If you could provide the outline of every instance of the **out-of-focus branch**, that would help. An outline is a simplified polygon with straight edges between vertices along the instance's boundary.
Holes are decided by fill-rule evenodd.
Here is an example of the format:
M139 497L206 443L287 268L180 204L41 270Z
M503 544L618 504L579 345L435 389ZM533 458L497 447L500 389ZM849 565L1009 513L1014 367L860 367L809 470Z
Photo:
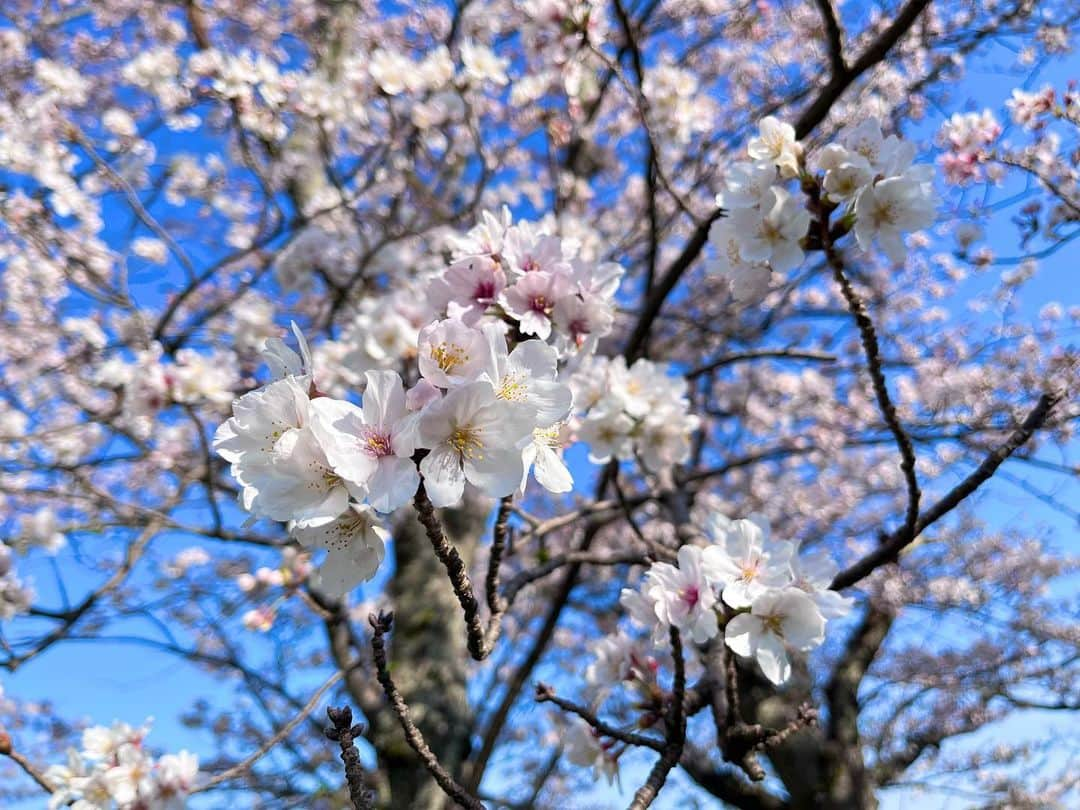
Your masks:
M908 31L925 8L930 5L931 0L909 0L894 17L893 21L871 44L851 66L836 72L834 59L834 70L829 82L803 112L795 123L796 138L802 139L825 119L833 105L847 89L865 72L883 60L888 53Z
M253 765L281 742L311 714L325 693L339 682L343 676L343 672L339 670L332 675L312 696L306 704L285 724L257 750L239 763L212 777L191 791L193 793L202 792L247 773Z
M52 794L54 789L45 778L44 773L35 766L24 756L13 748L10 736L6 731L0 728L0 755L8 757L14 762L40 787L45 791Z
M654 766L642 787L637 790L628 810L644 810L650 806L665 783L668 775L678 764L681 758L686 739L686 719L684 702L686 697L685 666L680 633L673 625L670 629L670 639L674 664L674 673L672 703L671 708L665 719L667 729L666 742L661 756Z
M884 642L895 619L894 613L871 603L862 622L849 639L843 655L835 666L826 688L826 697L829 709L827 736L833 744L830 748L830 773L828 781L829 801L839 806L856 806L868 793L858 725L860 709L858 691L865 675Z
M408 744L420 758L439 786L451 799L469 810L484 810L482 803L454 780L446 771L426 743L421 733L411 718L409 708L400 694L389 673L384 637L392 629L393 613L382 613L378 615L370 614L369 619L373 629L372 646L377 678L401 726Z
M843 35L837 11L832 0L814 0L820 12L825 31L831 68L833 76L843 75L847 70L843 54Z
M535 698L538 703L552 703L565 711L578 717L602 735L627 744L642 747L646 747L658 752L662 752L665 746L664 741L614 727L599 718L595 712L558 696L550 685L539 682L536 686Z

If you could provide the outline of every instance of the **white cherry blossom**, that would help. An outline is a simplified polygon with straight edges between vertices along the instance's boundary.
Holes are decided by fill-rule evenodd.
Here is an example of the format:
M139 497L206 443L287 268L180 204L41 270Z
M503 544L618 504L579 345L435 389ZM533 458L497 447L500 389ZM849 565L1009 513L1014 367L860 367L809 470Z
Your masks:
M499 399L490 381L483 379L452 389L443 398L427 406L422 412L419 425L419 446L431 449L420 464L426 490L433 504L438 507L450 506L460 501L466 480L491 497L505 497L519 488L523 474L521 444L529 440L535 426L534 411L529 407Z
M790 561L794 551L793 543L783 541L769 541L767 527L764 532L760 523L750 519L730 521L718 515L711 520L708 527L715 543L703 551L703 564L712 582L723 583L722 598L725 603L734 608L748 607L767 590L789 584L792 579Z
M740 657L755 657L763 673L773 684L780 685L789 680L791 669L787 648L805 652L824 641L825 621L814 602L803 591L793 588L765 592L756 598L750 612L740 614L732 618L725 627L725 644Z
M335 599L344 596L359 583L372 579L385 556L385 543L390 535L380 524L374 510L365 505L351 504L346 511L332 521L316 525L300 526L293 529L292 535L302 546L312 549L324 549L329 553L313 577L313 585Z
M389 513L411 501L419 483L419 476L412 456L415 449L415 435L400 376L394 371L368 371L365 375L366 381L362 409L346 401L320 397L312 401L313 429L319 438L334 473L359 487L366 488L368 501L378 512Z
M435 386L446 388L471 381L482 371L488 359L488 342L481 332L464 324L461 320L452 318L432 323L420 331L418 342L418 359L420 374Z

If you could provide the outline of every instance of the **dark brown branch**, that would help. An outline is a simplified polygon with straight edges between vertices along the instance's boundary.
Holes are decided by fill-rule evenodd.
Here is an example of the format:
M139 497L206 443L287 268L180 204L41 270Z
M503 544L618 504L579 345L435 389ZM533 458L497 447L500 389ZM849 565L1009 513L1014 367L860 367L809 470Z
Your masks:
M843 54L843 35L836 9L832 0L815 0L817 6L821 15L826 37L832 76L842 76L848 71Z
M503 615L508 610L512 600L499 595L499 569L510 534L509 519L513 509L513 499L511 495L501 499L493 529L493 537L489 555L488 566L485 582L486 600L490 613L483 640L483 648L489 655L500 635Z
M363 725L352 725L352 709L347 705L340 708L327 707L327 714L331 724L324 731L327 738L340 744L341 752L340 756L345 766L345 773L351 799L355 810L369 810L373 809L374 793L366 786L358 752L354 740L363 734Z
M393 613L370 614L369 621L373 629L372 646L377 678L401 726L408 744L419 757L440 788L454 801L469 810L485 810L481 802L459 785L443 767L426 743L421 733L411 718L409 709L389 674L384 637L392 628Z
M622 730L611 725L602 720L593 712L587 708L573 703L558 696L550 685L542 683L536 683L535 699L539 703L552 703L565 711L578 717L603 736L631 745L642 747L646 747L658 752L663 752L665 741L636 733Z
M476 660L483 660L491 653L485 642L485 631L479 616L479 607L466 566L459 553L445 536L433 505L427 495L422 481L415 495L414 502L418 517L426 532L428 538L437 557L446 570L455 594L461 606L467 629L467 642L470 655Z
M895 441L901 457L900 466L906 482L908 500L903 526L898 532L906 544L915 538L921 494L915 471L916 459L912 441L901 424L887 387L876 331L863 303L844 272L843 262L833 243L827 215L822 207L819 216L822 244L837 283L859 330L862 344L879 409Z
M674 627L670 627L670 639L674 664L674 674L672 704L665 721L667 728L666 742L660 758L656 762L645 783L636 793L629 806L629 810L645 810L650 806L665 784L668 775L678 764L681 758L686 739L686 719L684 702L686 697L685 668L680 632Z
M703 754L695 753L683 757L681 768L701 787L724 802L742 810L785 810L787 804L780 798L768 792L760 786L746 780L736 768L725 766L715 767Z
M1062 397L1056 393L1044 393L1033 409L1005 442L989 454L976 469L934 505L920 516L916 524L914 534L910 537L897 533L890 535L880 546L848 568L837 574L830 586L834 590L841 590L858 582L880 566L896 560L903 549L920 533L945 515L976 491L981 485L991 478L999 466L1030 439L1033 434L1045 423L1053 408Z
M834 104L847 89L854 82L866 71L883 60L888 53L909 30L921 12L930 4L931 0L909 0L897 14L889 27L885 29L850 67L838 72L834 70L829 82L802 113L795 123L796 138L801 139L805 137L825 119Z

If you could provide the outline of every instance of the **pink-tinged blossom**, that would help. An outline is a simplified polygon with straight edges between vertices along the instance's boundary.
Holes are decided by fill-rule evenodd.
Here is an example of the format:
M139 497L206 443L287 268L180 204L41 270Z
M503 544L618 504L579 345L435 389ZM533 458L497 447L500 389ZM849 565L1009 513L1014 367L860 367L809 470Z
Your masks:
M415 449L415 431L405 403L404 389L399 375L393 371L370 371L365 374L366 382L362 409L348 402L322 397L312 400L313 429L318 437L335 474L357 486L366 490L368 503L379 512L391 512L411 501L419 483L419 476L412 456Z
M614 311L610 303L591 293L569 294L557 300L551 316L557 333L557 339L560 349L566 353L577 352L588 353L594 351L599 339L609 334L614 323Z
M654 563L646 574L646 582L643 588L644 597L652 601L655 615L663 625L676 627L696 643L703 643L714 637L719 630L715 608L717 600L712 584L706 574L702 559L702 550L694 546L686 545L679 549L677 566L666 563Z
M991 111L985 110L981 113L955 113L941 128L939 138L947 150L942 156L940 161L946 178L949 182L962 185L980 180L984 175L984 166L989 158L991 148L1003 130Z
M570 293L570 281L565 275L537 271L532 273L525 274L503 292L502 303L507 312L519 321L519 328L523 334L534 335L545 341L551 334L551 315L556 303Z
M488 256L473 256L459 260L450 266L442 276L434 280L429 287L432 304L441 309L445 309L450 316L458 318L467 325L474 326L491 306L497 301L507 283L505 271L495 260Z
M516 275L521 275L533 272L544 272L553 274L570 275L572 269L563 252L562 240L550 234L540 233L526 223L519 223L507 232L502 254L508 265L508 270Z

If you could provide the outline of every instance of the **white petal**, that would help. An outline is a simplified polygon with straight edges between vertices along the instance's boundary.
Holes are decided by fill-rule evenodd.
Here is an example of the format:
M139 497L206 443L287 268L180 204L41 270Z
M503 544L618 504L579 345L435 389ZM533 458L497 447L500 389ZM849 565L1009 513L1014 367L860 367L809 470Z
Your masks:
M570 492L573 486L573 478L562 458L553 450L546 446L539 446L535 452L533 473L538 483L547 490L554 493Z
M364 421L368 424L388 428L406 414L404 389L400 376L395 371L381 370L379 371L366 371L365 376L367 383L363 397L363 409Z
M502 497L512 494L518 487L524 473L521 452L515 448L499 449L484 447L483 451L472 458L464 458L464 470L466 478L475 486L492 497Z
M779 685L787 681L790 676L791 670L790 663L782 640L773 634L766 631L757 642L756 657L764 675L775 685Z
M385 456L378 461L377 469L368 483L368 501L375 510L384 513L392 512L411 501L417 490L419 483L419 477L415 463L411 459L392 456Z
M461 466L460 455L453 449L443 444L432 450L420 463L420 471L423 475L425 488L432 503L437 507L445 507L455 505L461 500L464 490L465 476Z
M748 657L752 655L762 631L762 626L760 620L749 614L739 614L730 619L725 628L725 643L732 651L741 656Z

